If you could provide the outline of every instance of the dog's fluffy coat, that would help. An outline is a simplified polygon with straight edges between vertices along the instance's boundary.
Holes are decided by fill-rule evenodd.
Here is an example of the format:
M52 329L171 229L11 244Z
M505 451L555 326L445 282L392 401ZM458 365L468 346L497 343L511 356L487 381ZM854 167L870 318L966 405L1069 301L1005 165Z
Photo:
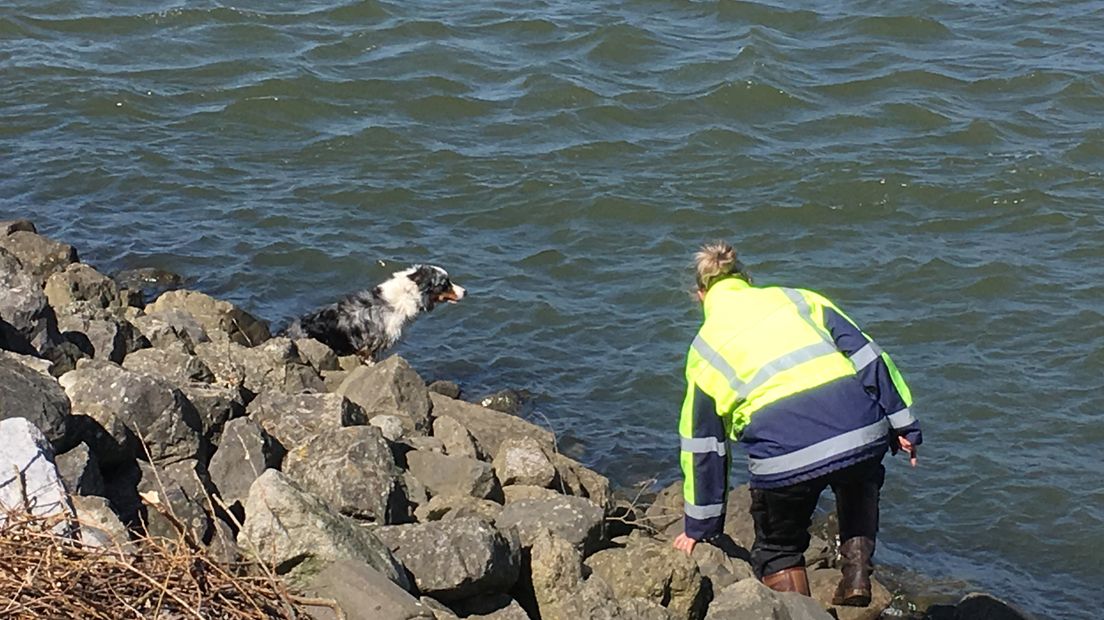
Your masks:
M465 297L465 289L452 283L447 272L440 267L420 264L405 270L393 273L392 277L369 290L358 292L296 319L287 328L286 335L292 338L311 337L327 345L339 355L356 354L367 360L376 360L381 353L396 343L401 337L404 328L423 311L431 311L440 302L454 303Z

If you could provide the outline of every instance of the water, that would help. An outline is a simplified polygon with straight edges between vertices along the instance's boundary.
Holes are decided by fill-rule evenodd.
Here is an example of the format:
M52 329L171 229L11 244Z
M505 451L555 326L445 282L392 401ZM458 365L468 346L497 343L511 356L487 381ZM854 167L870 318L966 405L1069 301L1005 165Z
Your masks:
M153 265L183 273L191 286L232 300L276 323L418 260L445 265L472 296L419 321L399 350L428 378L455 378L472 396L507 386L528 388L569 449L624 484L676 476L675 420L682 389L681 364L700 317L688 294L690 253L703 240L720 236L734 241L760 281L816 288L840 304L888 349L910 380L927 438L917 471L894 462L885 493L880 561L946 581L964 580L1047 618L1091 617L1104 576L1104 485L1101 481L1104 395L1104 220L1100 211L1104 165L1104 5L1098 2L688 2L683 0L431 2L137 0L133 2L13 0L0 7L0 217L31 216L43 232L75 244L85 260L106 271Z

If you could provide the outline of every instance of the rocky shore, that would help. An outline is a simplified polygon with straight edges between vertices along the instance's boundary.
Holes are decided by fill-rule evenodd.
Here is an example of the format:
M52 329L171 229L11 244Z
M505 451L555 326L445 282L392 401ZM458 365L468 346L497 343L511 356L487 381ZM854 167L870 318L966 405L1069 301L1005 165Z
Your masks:
M681 528L681 500L677 484L661 490L645 503L636 494L615 492L607 478L558 452L555 435L515 414L508 398L481 404L465 402L456 384L425 381L397 355L369 367L355 357L340 358L318 341L272 337L267 324L234 305L197 291L173 290L154 296L143 287L175 281L146 272L107 276L80 261L73 247L38 235L30 221L0 222L0 536L12 535L12 515L19 511L66 517L57 535L140 562L131 540L146 536L193 540L204 554L230 566L245 559L275 575L293 592L335 604L305 608L313 617L382 620L477 618L546 620L863 619L883 617L1026 618L986 594L972 594L956 604L911 611L878 582L870 608L834 608L827 603L838 576L830 532L814 538L808 557L814 598L775 593L754 580L746 560L753 536L746 488L732 491L724 542L698 545L692 557L673 550L670 541ZM19 607L21 592L0 588L0 616ZM169 601L161 609L163 617L186 617Z

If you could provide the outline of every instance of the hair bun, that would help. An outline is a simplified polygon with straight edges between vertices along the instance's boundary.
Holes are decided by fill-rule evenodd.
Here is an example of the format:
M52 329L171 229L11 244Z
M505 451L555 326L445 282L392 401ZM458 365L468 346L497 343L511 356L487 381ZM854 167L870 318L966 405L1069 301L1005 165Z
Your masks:
M703 245L695 255L695 268L699 290L707 290L716 281L724 277L735 274L751 282L742 264L738 261L736 252L732 245L724 241L714 241Z

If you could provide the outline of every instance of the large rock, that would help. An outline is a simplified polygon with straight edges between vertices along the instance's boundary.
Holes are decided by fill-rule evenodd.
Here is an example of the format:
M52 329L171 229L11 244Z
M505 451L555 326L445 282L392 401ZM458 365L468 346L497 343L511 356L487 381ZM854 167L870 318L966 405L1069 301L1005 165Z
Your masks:
M525 485L541 487L550 487L556 475L556 470L541 444L533 437L518 437L505 440L500 446L493 463L496 474L503 485Z
M479 596L450 603L451 609L466 620L531 620L529 616L521 605L507 594L496 594L488 596Z
M312 338L302 338L294 340L301 358L320 373L323 371L336 371L341 369L336 355L333 350L319 341Z
M207 493L206 472L197 460L185 460L162 466L155 466L143 461L137 462L141 472L141 478L136 489L146 505L146 511L141 515L147 535L176 540L181 533L177 527L181 524L196 542L209 542L214 530ZM176 518L176 524L151 504L157 504Z
M0 236L0 247L19 259L25 270L36 278L38 287L41 288L47 277L51 274L63 270L70 264L78 261L77 252L72 246L57 242L32 232L22 231L16 231L9 235Z
M349 518L332 511L323 500L302 490L279 471L271 469L263 473L252 485L245 507L246 520L238 536L238 543L244 552L257 560L275 567L277 572L299 582L324 569L330 561L346 559L365 562L408 592L412 588L404 571L386 546L373 534Z
M325 386L319 374L301 359L293 342L286 338L274 338L257 347L249 348L230 341L203 343L195 346L196 355L210 368L219 382L228 385L242 385L255 394L268 390L273 390L294 394L306 391L315 392L325 392Z
M167 309L157 313L147 313L134 318L132 322L135 326L149 341L153 347L162 348L183 347L185 351L193 353L195 345L210 341L208 334L201 324L190 314L180 310Z
M342 610L348 620L436 620L433 610L385 577L377 570L362 562L350 560L338 560L327 566L307 580L304 590L314 596L334 600ZM311 615L318 620L337 620L336 614L326 607L315 607L310 610Z
M104 495L104 481L96 458L86 443L82 443L65 453L55 457L55 462L66 490L72 495Z
M586 498L608 511L612 508L613 498L609 479L586 467L574 460L559 453L551 454L551 460L556 470L556 479L550 486L566 494Z
M367 424L368 420L364 412L359 406L336 394L288 394L277 391L262 392L246 409L248 416L259 424L287 450L291 450L305 443L323 430Z
M571 617L566 609L575 597L584 580L582 569L582 554L576 546L549 531L537 531L531 542L531 577L534 596L541 615L542 620L577 620L577 616Z
M438 416L433 421L433 436L437 438L442 442L445 454L481 460L487 460L485 453L479 446L469 431L457 420L450 416Z
M121 306L119 291L116 283L87 264L79 263L71 263L64 270L52 273L46 281L44 291L51 305L56 308L61 308L76 302L87 302L99 308L109 308Z
M669 528L682 527L684 511L683 482L679 480L670 484L659 491L652 503L644 513L643 524L659 532L664 532Z
M120 287L134 292L144 299L154 299L165 291L172 290L182 287L184 283L183 277L178 274L156 267L139 267L131 269L126 269L114 274L114 279Z
M472 459L450 456L428 451L416 450L407 453L406 457L408 469L413 476L426 486L431 496L446 495L463 495L503 502L502 489L491 465Z
M58 328L68 340L76 343L88 354L96 359L122 363L125 357L130 353L149 346L149 342L134 326L124 319L118 317L112 312L95 306L88 302L76 302L58 310L57 320Z
M812 599L796 593L782 593L771 590L754 579L745 579L729 586L716 593L706 616L706 620L728 620L736 618L771 618L777 620L830 620L834 618Z
M232 386L224 386L194 383L180 386L181 390L193 405L200 419L203 436L211 443L217 445L227 421L244 416L249 398L244 388Z
M447 601L508 591L518 579L520 567L520 547L516 537L502 532L482 519L468 518L448 521L382 527L375 530L376 535L389 547L396 557L413 576L419 591L438 600Z
M361 366L350 372L338 388L337 393L360 405L370 418L383 414L399 416L407 430L421 435L429 432L431 426L429 393L422 378L401 357L393 356L373 366Z
M208 469L210 477L220 496L228 506L244 504L253 483L266 469L279 467L282 452L273 439L254 421L248 418L238 418L228 422L223 430L218 447L211 459Z
M87 547L112 549L127 555L133 554L136 550L130 539L126 528L112 509L108 500L102 497L76 496L71 498L79 524L81 541Z
M32 221L27 219L17 219L13 220L6 220L0 221L0 236L6 236L18 231L24 231L33 233L37 233L37 229Z
M493 501L469 496L455 495L439 495L430 499L416 509L414 515L419 522L450 520L462 518L479 518L493 523L501 513L503 505Z
M702 618L708 603L702 577L696 564L692 559L665 542L641 537L632 539L628 546L600 551L588 558L585 564L597 575L610 585L618 599L644 598L665 606L676 620L692 620Z
M602 509L588 500L581 498L566 496L559 496L554 498L523 500L506 505L496 523L501 528L517 527L523 545L529 547L541 531L548 530L571 543L585 556L597 549L604 537L604 514Z
M147 315L176 310L185 312L195 317L210 337L220 334L238 344L250 347L259 345L268 340L270 335L267 325L229 302L216 299L200 292L185 290L174 290L163 293L152 303L147 306Z
M957 604L954 609L953 620L1034 620L1032 616L1018 609L1004 601L985 593L973 592L965 595Z
M42 289L41 280L30 272L25 270L20 260L0 247L0 318L5 324L4 337L7 348L24 353L30 352L27 348L39 349L59 339L54 310L49 306L47 298Z
M197 357L186 352L182 346L176 348L148 348L135 351L126 356L122 364L128 370L161 378L175 386L182 387L191 383L211 383L215 378L210 369Z
M376 427L369 426L349 427L323 430L306 442L289 451L284 461L283 471L304 489L326 500L333 509L349 516L384 523L398 523L408 520L410 510L401 480L401 471L395 464L390 446Z
M37 371L10 357L0 357L0 419L26 418L45 435L57 452L65 452L77 443L77 426L71 415L70 399L56 380Z
M54 462L54 452L48 440L36 426L24 417L0 420L0 471L0 527L7 522L6 510L42 517L74 517L75 513ZM56 533L63 534L68 531L68 524L60 523L53 528Z
M482 449L488 454L496 454L504 440L511 437L530 437L536 440L550 453L555 451L555 437L551 432L518 417L457 400L435 393L430 393L434 416L451 416L461 423L474 437Z
M151 461L165 463L200 457L206 445L201 436L201 424L194 408L182 393L162 380L132 372L110 362L81 360L77 369L64 375L60 381L71 401L74 413L86 416L82 439L87 442L103 465L121 463L145 451Z

